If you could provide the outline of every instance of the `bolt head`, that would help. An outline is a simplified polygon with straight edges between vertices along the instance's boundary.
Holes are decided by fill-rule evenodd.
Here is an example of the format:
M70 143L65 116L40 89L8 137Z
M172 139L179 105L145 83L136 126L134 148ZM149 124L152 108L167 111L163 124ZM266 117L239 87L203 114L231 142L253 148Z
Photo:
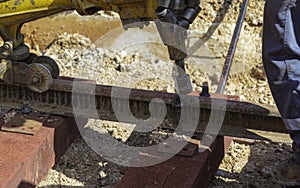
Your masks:
M36 77L33 77L32 82L33 83L35 84L40 82L40 78Z
M5 50L7 50L11 47L10 46L6 44L3 46Z
M8 51L12 49L13 47L12 43L10 42L6 42L3 44L3 48Z
M29 104L29 101L23 101L23 105L26 106L30 105Z

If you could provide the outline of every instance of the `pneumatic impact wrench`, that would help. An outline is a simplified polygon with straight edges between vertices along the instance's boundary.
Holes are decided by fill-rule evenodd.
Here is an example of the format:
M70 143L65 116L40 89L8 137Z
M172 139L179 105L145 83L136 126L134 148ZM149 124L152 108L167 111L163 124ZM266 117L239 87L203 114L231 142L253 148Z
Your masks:
M178 94L185 95L192 92L192 87L189 75L186 74L185 67L185 59L187 56L187 51L185 42L187 38L187 31L190 25L195 20L201 9L199 5L200 5L200 0L159 0L159 6L156 11L156 15L160 18L156 21L156 25L163 42L168 48L169 55L170 59L175 61L175 66L173 70L173 76L175 80L175 84Z

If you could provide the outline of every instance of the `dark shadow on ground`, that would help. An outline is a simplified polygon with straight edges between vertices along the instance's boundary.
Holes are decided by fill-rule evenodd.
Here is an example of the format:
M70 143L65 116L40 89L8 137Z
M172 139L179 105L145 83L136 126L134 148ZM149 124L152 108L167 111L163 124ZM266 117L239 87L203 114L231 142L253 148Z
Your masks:
M268 187L277 188L285 187L284 186L275 181L272 175L272 170L275 164L280 161L291 157L292 152L290 144L277 143L273 143L260 141L257 141L250 145L238 144L234 142L227 151L226 156L217 173L215 178L212 183L212 187L219 188L239 188L239 187L243 188L247 187L252 188L259 188L261 187L270 188ZM245 155L246 152L249 155Z

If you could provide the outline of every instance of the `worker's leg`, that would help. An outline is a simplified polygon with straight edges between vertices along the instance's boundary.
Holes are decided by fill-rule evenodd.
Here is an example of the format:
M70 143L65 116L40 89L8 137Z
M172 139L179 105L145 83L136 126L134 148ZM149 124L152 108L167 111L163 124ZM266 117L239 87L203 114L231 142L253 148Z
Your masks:
M267 0L266 2L264 20L263 45L263 61L265 70L274 99L279 110L284 120L286 126L291 132L291 137L293 140L294 158L296 163L300 164L300 83L300 46L299 48L300 40L300 0ZM300 180L300 165L299 167L299 171L297 172Z

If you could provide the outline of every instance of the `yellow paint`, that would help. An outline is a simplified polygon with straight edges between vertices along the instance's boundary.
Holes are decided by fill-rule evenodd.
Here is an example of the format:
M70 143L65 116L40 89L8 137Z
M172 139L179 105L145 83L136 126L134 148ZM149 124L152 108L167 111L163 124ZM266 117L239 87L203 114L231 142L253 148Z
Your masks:
M51 9L69 9L73 7L73 4L71 0L8 0L10 1L1 2L0 5L0 18L4 17L20 15L21 14L31 13L34 12L43 11Z

